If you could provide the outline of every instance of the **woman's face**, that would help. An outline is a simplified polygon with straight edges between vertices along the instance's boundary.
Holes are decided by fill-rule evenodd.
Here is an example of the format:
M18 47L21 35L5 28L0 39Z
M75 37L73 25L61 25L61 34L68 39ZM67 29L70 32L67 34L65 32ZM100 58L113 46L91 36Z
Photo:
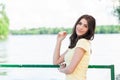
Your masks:
M81 21L76 25L76 32L77 36L80 36L85 34L88 30L88 25L87 20L83 18L84 19L79 20Z

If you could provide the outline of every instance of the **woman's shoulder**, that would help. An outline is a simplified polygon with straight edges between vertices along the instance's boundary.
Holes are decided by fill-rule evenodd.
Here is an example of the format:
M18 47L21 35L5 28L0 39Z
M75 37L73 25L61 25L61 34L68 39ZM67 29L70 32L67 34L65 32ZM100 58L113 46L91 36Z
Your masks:
M90 40L84 39L86 38L82 38L80 39L79 39L76 45L84 45L89 46L91 44Z
M85 39L86 38L82 38L80 39L79 39L76 45L76 47L80 47L86 50L87 52L90 48L90 44L91 45L89 40Z
M90 42L90 41L84 38L82 38L77 41L79 42Z

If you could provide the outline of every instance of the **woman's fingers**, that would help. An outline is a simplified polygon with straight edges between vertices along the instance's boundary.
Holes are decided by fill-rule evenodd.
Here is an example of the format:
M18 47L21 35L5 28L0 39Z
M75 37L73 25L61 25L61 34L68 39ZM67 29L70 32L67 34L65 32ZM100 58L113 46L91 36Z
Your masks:
M58 34L63 37L66 37L67 33L66 31L61 31L63 32L59 32Z

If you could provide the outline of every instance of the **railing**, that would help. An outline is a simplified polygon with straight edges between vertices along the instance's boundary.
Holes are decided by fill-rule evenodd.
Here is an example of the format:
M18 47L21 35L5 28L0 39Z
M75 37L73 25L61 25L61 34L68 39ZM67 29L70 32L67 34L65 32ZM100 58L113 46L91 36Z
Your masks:
M114 65L89 65L89 68L94 68L101 69L99 68L106 69L110 69L111 71L111 80L115 80L115 76L114 69Z
M59 68L59 65L49 65L35 64L0 64L0 68ZM110 75L111 73L111 80L115 80L114 66L115 65L89 65L88 68L102 69L110 69L110 73L111 71Z

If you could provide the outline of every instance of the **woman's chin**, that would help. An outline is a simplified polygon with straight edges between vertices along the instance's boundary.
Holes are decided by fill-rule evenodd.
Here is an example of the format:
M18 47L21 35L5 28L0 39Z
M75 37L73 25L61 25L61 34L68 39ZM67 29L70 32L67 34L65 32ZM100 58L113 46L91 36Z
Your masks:
M81 33L77 34L77 36L82 36L84 34L79 34Z

